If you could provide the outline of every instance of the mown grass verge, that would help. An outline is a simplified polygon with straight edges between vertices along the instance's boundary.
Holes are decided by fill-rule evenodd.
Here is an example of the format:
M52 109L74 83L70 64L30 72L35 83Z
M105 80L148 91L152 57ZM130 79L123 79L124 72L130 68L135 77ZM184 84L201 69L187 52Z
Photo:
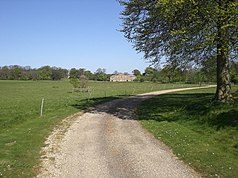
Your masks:
M214 94L214 88L210 89L207 89L187 91L170 94L164 94L143 102L138 109L138 113L141 124L153 134L157 138L170 147L177 156L191 166L205 177L224 177L235 178L238 174L238 93L233 94L235 101L233 104L227 105L213 105L211 101ZM233 93L238 87L233 86Z
M96 105L110 100L140 93L174 88L191 87L191 85L177 84L136 83L121 83L99 82L89 82L89 86L93 89L91 93L78 93L72 92L72 87L67 79L64 81L0 81L0 177L34 177L37 171L35 168L39 161L41 148L44 144L46 138L55 126L61 122L61 120L72 114ZM43 114L43 117L40 117L40 106L42 97L45 99Z

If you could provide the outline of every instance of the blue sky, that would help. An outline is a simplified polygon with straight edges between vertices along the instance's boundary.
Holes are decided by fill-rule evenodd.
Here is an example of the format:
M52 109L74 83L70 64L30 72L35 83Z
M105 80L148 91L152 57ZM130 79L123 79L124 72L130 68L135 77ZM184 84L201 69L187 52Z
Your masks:
M143 54L139 54L132 48L132 44L127 42L122 33L118 31L121 27L120 12L122 8L116 0L0 0L0 66L18 64L16 65L29 66L35 68L47 65L60 67L69 69L73 67L78 68L85 68L94 72L99 68L105 68L109 74L116 70L120 72L130 72L134 69L138 69L142 71L150 64L143 59Z

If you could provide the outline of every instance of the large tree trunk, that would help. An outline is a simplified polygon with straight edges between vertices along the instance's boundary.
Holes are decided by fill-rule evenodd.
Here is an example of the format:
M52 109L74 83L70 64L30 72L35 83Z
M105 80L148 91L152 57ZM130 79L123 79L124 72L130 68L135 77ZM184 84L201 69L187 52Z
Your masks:
M215 98L215 101L218 102L226 103L231 101L232 100L231 89L230 77L229 70L229 63L228 56L221 52L223 54L219 54L217 57L217 86Z
M229 68L229 50L228 44L229 42L228 37L229 33L227 28L224 28L227 22L227 18L225 18L222 14L218 19L218 23L217 27L218 33L217 54L217 87L215 96L214 101L219 102L226 103L231 101L232 99L231 90L231 86ZM227 9L226 8L226 4L224 0L220 0L219 7L223 10Z

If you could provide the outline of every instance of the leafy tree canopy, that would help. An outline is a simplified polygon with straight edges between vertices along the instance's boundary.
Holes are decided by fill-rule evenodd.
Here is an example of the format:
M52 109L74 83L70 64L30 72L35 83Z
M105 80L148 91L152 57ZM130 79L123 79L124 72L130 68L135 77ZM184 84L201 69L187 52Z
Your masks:
M230 57L237 57L237 52L238 48L237 44L238 38L238 1L236 0L231 1L225 0L213 0L209 1L205 0L131 0L121 0L120 2L125 8L122 13L123 27L122 32L124 32L126 38L134 43L134 46L137 51L145 53L145 58L157 62L163 57L167 57L167 59L179 60L179 62L184 62L194 60L198 62L205 59L210 58L217 55L216 50L219 42L218 35L218 23L223 20L227 21L222 24L222 28L229 31L228 39L229 51Z
M217 90L215 99L219 101L225 102L231 99L230 90L230 85L229 66L228 59L232 59L237 58L238 49L237 45L238 41L238 0L173 0L118 0L125 9L122 13L123 27L122 31L127 39L133 43L136 50L144 53L144 57L154 63L158 63L162 57L166 57L167 61L172 61L183 66L189 62L194 61L198 63L215 57L217 60Z

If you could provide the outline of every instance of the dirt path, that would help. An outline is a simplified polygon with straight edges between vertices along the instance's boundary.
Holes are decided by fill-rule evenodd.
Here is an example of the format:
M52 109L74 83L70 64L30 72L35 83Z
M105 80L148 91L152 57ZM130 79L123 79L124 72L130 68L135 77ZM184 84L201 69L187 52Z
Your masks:
M101 105L81 115L77 115L71 118L66 119L61 127L57 128L49 137L46 142L46 147L43 148L42 164L41 173L36 177L60 177L75 178L84 177L92 178L97 177L106 178L113 177L117 178L121 177L124 178L143 177L150 178L154 177L165 178L172 177L170 178L201 177L197 173L190 168L181 161L177 159L167 147L144 130L136 120L135 110L137 105L142 101L155 95L177 91L188 90L192 88L169 90L149 93L112 101Z

